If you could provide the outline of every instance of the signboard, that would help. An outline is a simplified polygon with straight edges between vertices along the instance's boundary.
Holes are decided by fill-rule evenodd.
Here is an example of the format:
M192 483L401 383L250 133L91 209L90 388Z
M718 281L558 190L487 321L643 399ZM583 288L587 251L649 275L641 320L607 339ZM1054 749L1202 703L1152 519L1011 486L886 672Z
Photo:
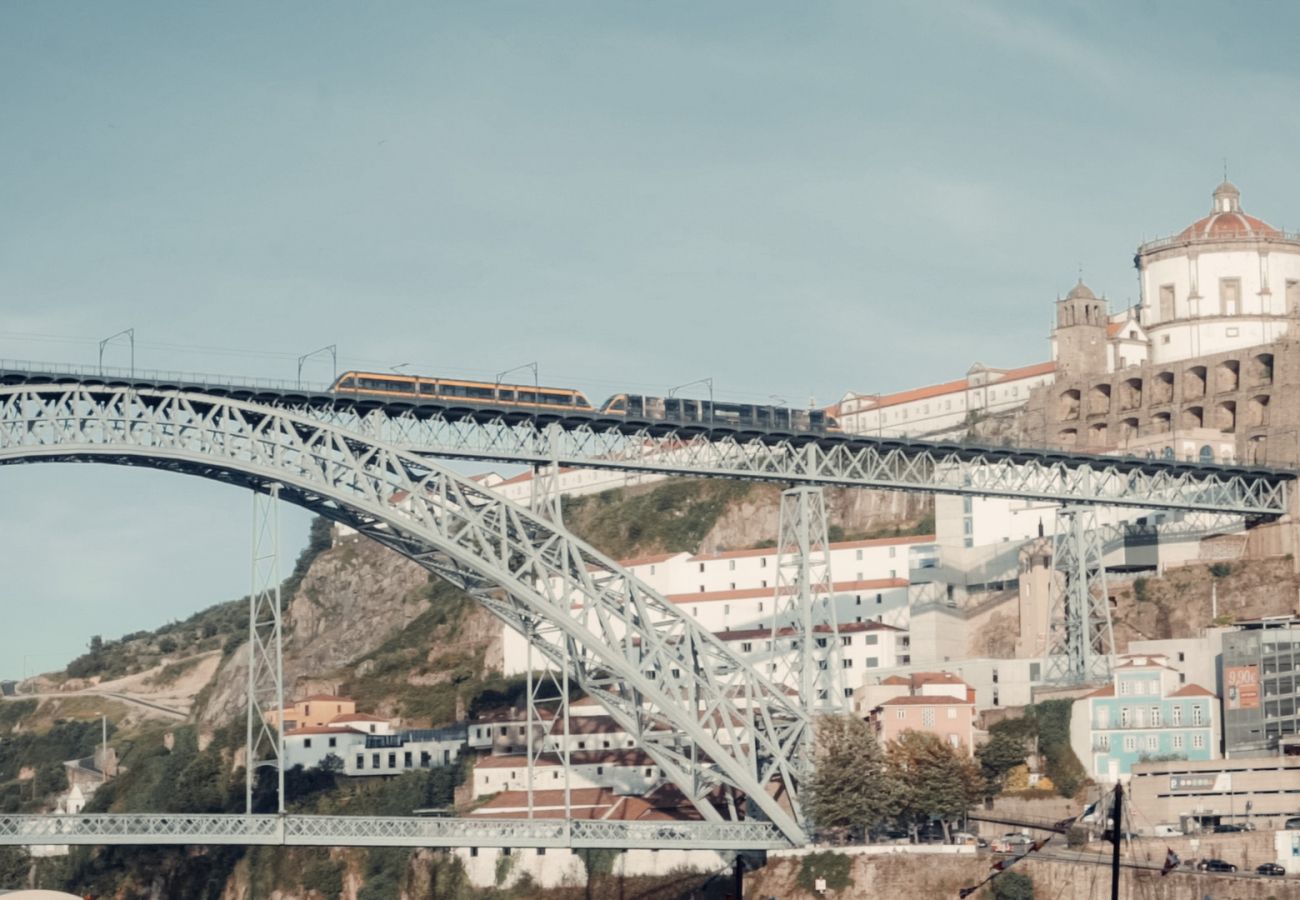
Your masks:
M1224 667L1224 678L1226 697L1226 709L1233 710L1256 709L1260 703L1259 667L1256 665Z
M1231 774L1224 772L1213 773L1189 775L1171 775L1169 789L1171 793L1206 792L1213 792L1226 793L1232 790Z

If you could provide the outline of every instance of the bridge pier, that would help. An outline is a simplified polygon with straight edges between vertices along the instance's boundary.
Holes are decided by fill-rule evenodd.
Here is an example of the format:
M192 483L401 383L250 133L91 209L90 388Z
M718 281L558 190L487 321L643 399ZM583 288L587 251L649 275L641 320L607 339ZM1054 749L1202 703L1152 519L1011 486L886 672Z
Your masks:
M1108 598L1101 533L1097 526L1095 511L1091 507L1067 506L1059 511L1053 543L1054 566L1058 577L1053 580L1053 604L1048 629L1046 681L1059 684L1074 684L1108 678L1113 660L1114 645Z
M252 582L249 600L249 610L246 763L246 814L253 814L253 796L259 767L275 767L276 773L277 813L285 812L284 779L282 619L278 512L281 484L271 483L263 492L253 489L253 535L251 568ZM274 727L268 720L268 713L274 708Z

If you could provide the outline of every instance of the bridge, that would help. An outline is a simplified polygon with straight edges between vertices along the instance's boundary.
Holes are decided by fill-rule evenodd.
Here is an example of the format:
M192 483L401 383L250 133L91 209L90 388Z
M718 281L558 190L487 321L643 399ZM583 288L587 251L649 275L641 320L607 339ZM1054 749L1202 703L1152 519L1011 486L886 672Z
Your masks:
M791 697L673 605L540 510L521 507L438 464L439 458L471 458L549 466L562 464L778 482L802 492L833 485L1036 498L1074 504L1167 508L1274 519L1285 512L1292 472L840 435L745 434L733 429L510 414L496 410L403 408L283 385L222 383L148 374L0 366L0 463L81 462L145 467L216 480L253 490L265 516L280 498L352 527L468 593L510 627L527 636L549 666L601 703L693 805L699 822L605 822L292 816L284 811L283 750L260 714L282 700L278 574L255 586L250 634L249 759L280 769L279 815L222 815L0 816L0 843L235 843L434 846L681 846L744 849L807 841L799 787L808 770L811 713L839 705L833 693ZM808 634L814 523L804 520L791 532L800 535L798 593L785 598L803 610ZM804 640L795 670L819 669L814 641ZM1087 560L1080 557L1076 581L1087 591ZM1071 613L1076 633L1088 613ZM399 506L388 501L398 492L410 499ZM823 510L819 541L826 545Z

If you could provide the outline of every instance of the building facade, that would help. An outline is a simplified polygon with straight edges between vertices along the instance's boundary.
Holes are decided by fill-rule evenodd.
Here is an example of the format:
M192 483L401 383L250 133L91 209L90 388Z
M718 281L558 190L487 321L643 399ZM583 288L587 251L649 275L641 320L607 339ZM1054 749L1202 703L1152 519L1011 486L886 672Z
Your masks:
M1136 763L1148 760L1172 759L1195 761L1219 758L1218 700L1212 691L1195 684L1181 684L1178 673L1163 656L1132 655L1121 658L1114 668L1110 683L1074 702L1071 718L1071 743L1075 753L1094 780L1111 783L1128 777Z
M1230 757L1278 754L1280 740L1296 735L1300 714L1300 619L1285 617L1251 622L1222 635L1222 654L1224 745L1225 754Z

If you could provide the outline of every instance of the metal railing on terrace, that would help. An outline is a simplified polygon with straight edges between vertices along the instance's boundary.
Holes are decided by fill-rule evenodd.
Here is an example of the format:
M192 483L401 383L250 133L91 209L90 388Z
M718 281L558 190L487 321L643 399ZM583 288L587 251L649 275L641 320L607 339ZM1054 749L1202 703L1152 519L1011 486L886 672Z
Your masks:
M1153 239L1140 245L1138 252L1145 253L1180 245L1195 243L1291 243L1300 244L1300 232L1279 230L1268 234L1263 233L1201 236L1186 236L1183 232Z

